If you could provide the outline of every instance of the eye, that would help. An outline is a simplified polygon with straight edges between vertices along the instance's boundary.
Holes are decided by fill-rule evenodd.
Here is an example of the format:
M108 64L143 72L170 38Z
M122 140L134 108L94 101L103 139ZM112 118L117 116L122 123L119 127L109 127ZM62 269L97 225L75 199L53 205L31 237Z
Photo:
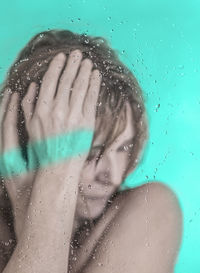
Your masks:
M127 150L129 149L127 145L121 145L123 146L119 147L118 151L123 151L121 152L125 151L129 151Z
M123 152L127 152L131 150L133 146L132 142L131 144L127 145L123 145L118 148L118 151Z

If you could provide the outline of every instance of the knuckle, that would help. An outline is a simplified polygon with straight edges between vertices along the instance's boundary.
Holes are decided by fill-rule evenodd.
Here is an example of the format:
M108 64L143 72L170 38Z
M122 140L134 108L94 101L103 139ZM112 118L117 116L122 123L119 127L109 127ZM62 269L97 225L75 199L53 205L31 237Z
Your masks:
M54 108L53 112L52 113L52 118L55 120L63 120L64 118L64 116L63 111L58 108Z
M37 133L38 131L38 120L37 120L33 118L30 122L30 123L27 127L28 132L30 137L31 137Z
M84 90L84 86L85 86L87 80L85 79L87 78L82 77L78 77L80 78L77 78L73 88L74 90L78 89L80 93L79 96L81 96L82 92L80 91Z
M82 116L80 112L79 113L79 109L77 112L77 108L76 110L73 110L69 112L67 123L69 127L74 127L75 125L75 127L79 125L77 124L82 124Z
M25 106L27 100L26 96L22 99L21 104L23 106Z
M44 113L40 113L42 112L39 110L37 110L34 114L32 120L42 120L44 117Z

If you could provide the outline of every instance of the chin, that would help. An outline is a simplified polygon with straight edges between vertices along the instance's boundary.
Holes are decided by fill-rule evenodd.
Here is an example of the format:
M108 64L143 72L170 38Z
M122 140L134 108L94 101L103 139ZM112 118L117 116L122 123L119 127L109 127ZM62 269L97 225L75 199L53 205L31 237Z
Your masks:
M89 209L90 209L89 213L86 214L86 212L85 214L83 208L77 210L77 214L79 219L82 221L83 220L89 220L93 219L94 220L100 217L100 215L101 217L104 210L101 208L90 207Z
M92 219L94 220L102 216L103 212L104 212L107 201L107 200L97 198L97 199L88 198L83 201L82 198L78 198L77 206L76 211L77 216L81 221L84 220L88 220Z

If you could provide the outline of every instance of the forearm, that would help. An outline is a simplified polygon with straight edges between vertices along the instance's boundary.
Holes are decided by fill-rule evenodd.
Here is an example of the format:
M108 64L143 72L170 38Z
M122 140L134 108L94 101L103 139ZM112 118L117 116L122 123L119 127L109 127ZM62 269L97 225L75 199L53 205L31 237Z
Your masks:
M15 234L17 242L19 241L20 235L23 229L25 219L27 211L28 206L30 201L30 197L32 189L32 187L30 186L28 186L24 189L20 190L20 198L16 198L15 202L13 202L13 207L12 205L14 221L14 226Z
M66 163L65 166L53 167L44 170L38 171L33 187L24 225L19 241L15 250L3 273L17 272L15 273L49 272L49 268L52 273L56 273L67 272L70 242L76 205L78 190L78 183L80 172L76 171L72 168L66 168Z

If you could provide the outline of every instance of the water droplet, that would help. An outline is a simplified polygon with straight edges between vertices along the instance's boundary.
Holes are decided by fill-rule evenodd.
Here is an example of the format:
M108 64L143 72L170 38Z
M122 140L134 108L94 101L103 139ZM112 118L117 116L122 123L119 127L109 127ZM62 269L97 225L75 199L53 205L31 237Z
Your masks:
M150 247L150 243L148 242L147 242L144 244L148 247Z
M81 186L79 186L79 191L82 192L83 192L83 187Z
M88 187L90 190L92 188L91 184L89 184Z
M184 65L180 64L178 67L179 69L183 69L184 67Z
M128 151L128 146L126 144L124 147L125 152L126 151Z
M159 103L156 107L156 113L160 107L160 105Z
M119 209L119 206L117 205L114 207L117 209Z

